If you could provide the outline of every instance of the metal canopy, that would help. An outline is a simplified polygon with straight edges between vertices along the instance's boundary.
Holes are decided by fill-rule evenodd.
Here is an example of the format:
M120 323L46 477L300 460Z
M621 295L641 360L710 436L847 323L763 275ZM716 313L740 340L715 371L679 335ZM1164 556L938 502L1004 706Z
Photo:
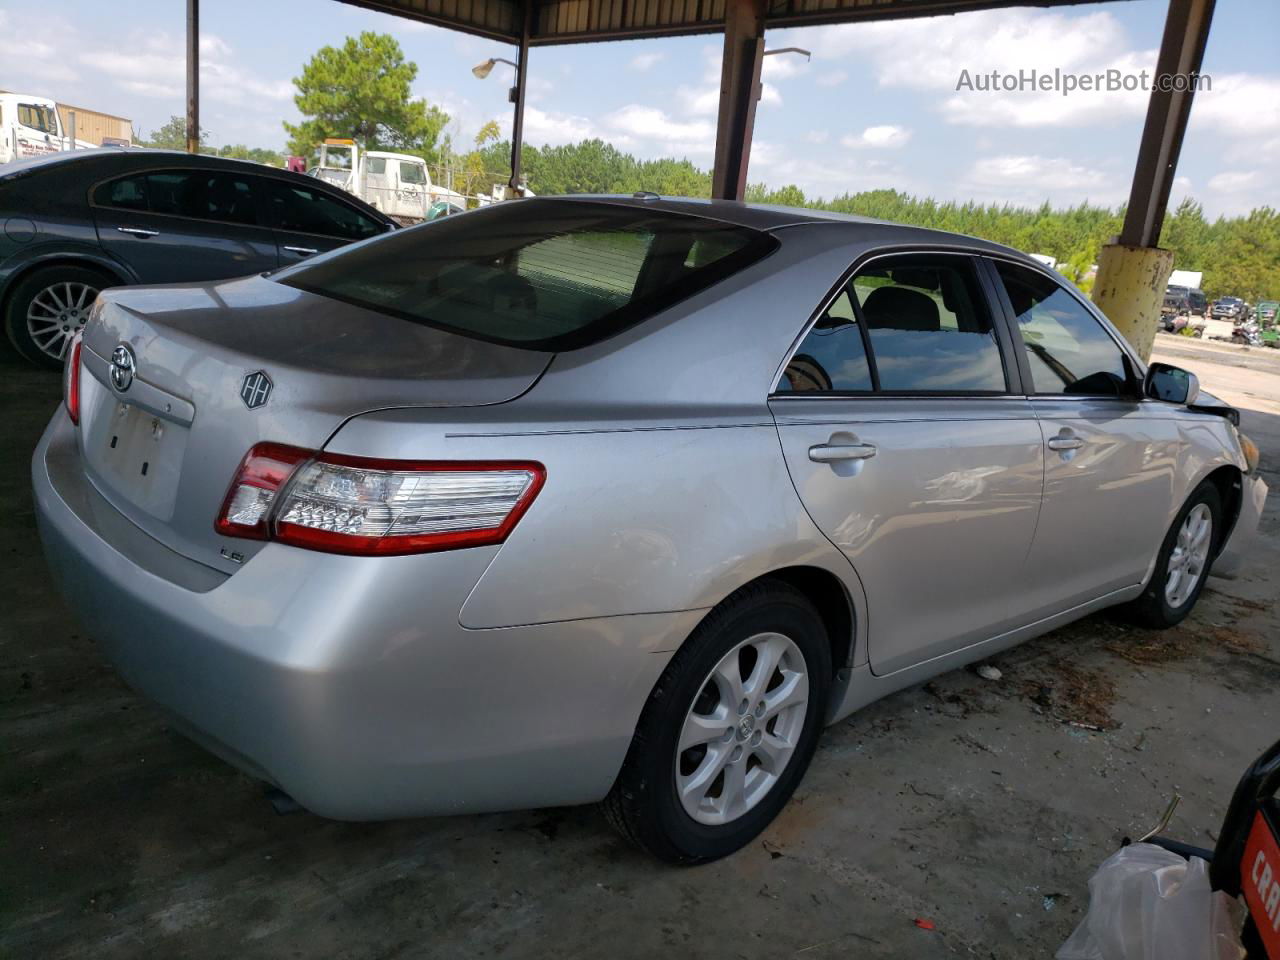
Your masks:
M531 0L534 8L528 43L532 46L722 32L726 23L726 0ZM765 0L764 27L774 28L939 15L1016 6L1061 6L1092 2L1097 0ZM522 0L340 0L350 4L514 44L521 42L524 23Z

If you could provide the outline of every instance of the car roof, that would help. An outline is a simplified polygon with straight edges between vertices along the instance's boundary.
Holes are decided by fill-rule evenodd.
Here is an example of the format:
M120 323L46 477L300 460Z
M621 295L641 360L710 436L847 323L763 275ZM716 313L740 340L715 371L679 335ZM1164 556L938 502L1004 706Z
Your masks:
M701 198L661 197L655 194L642 193L632 195L580 194L556 197L555 199L604 202L703 217L767 232L788 228L839 227L844 235L841 239L849 242L860 241L963 247L1004 254L1039 266L1038 262L1021 251L983 239L945 231L902 224L863 216L816 209Z
M131 148L109 146L58 153L11 162L0 167L0 180L12 174L35 172L48 168L68 166L77 163L93 163L110 160L117 169L111 175L128 175L128 166L134 164L142 168L154 167L157 161L176 167L190 166L211 169L239 170L244 173L281 179L308 188L341 195L343 200L357 206L365 213L384 223L391 223L390 218L359 198L316 178L249 160L219 157L211 154L190 154L184 151L152 148Z

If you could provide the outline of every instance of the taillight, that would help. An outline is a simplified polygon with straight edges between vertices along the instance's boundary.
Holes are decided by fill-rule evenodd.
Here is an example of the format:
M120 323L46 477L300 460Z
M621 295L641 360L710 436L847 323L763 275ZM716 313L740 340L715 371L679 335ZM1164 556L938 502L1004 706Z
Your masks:
M64 403L71 422L78 425L80 417L80 381L82 338L82 332L77 332L73 339L69 353L66 367L64 371Z
M340 456L267 443L255 446L246 457L230 489L216 526L223 535L265 539L328 552L363 555L390 555L433 551L502 543L534 499L546 479L542 464L519 461L399 461Z
M265 540L269 538L268 520L275 498L297 465L315 455L314 451L273 443L259 443L250 450L241 463L216 522L216 531L228 536Z

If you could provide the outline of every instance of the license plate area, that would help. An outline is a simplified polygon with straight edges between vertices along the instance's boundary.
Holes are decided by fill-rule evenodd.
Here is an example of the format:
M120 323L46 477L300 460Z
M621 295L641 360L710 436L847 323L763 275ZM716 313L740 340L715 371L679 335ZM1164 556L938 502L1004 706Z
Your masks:
M1241 864L1241 885L1248 908L1269 960L1280 960L1280 843L1273 825L1263 811L1259 810L1256 814Z
M119 495L135 506L160 520L169 520L173 515L189 429L122 400L110 393L93 376L82 379L82 437L84 455L96 484L103 493Z

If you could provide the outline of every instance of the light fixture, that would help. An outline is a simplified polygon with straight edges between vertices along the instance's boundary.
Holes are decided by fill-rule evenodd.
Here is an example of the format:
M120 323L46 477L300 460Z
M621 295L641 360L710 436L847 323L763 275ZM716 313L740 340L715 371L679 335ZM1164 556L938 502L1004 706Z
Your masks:
M811 52L805 49L797 47L786 47L764 51L762 56L767 56L785 53L791 53L802 54L807 61L811 60Z
M494 67L498 63L504 63L518 69L518 64L504 58L491 58L472 68L472 72L475 77L482 80L488 77Z

